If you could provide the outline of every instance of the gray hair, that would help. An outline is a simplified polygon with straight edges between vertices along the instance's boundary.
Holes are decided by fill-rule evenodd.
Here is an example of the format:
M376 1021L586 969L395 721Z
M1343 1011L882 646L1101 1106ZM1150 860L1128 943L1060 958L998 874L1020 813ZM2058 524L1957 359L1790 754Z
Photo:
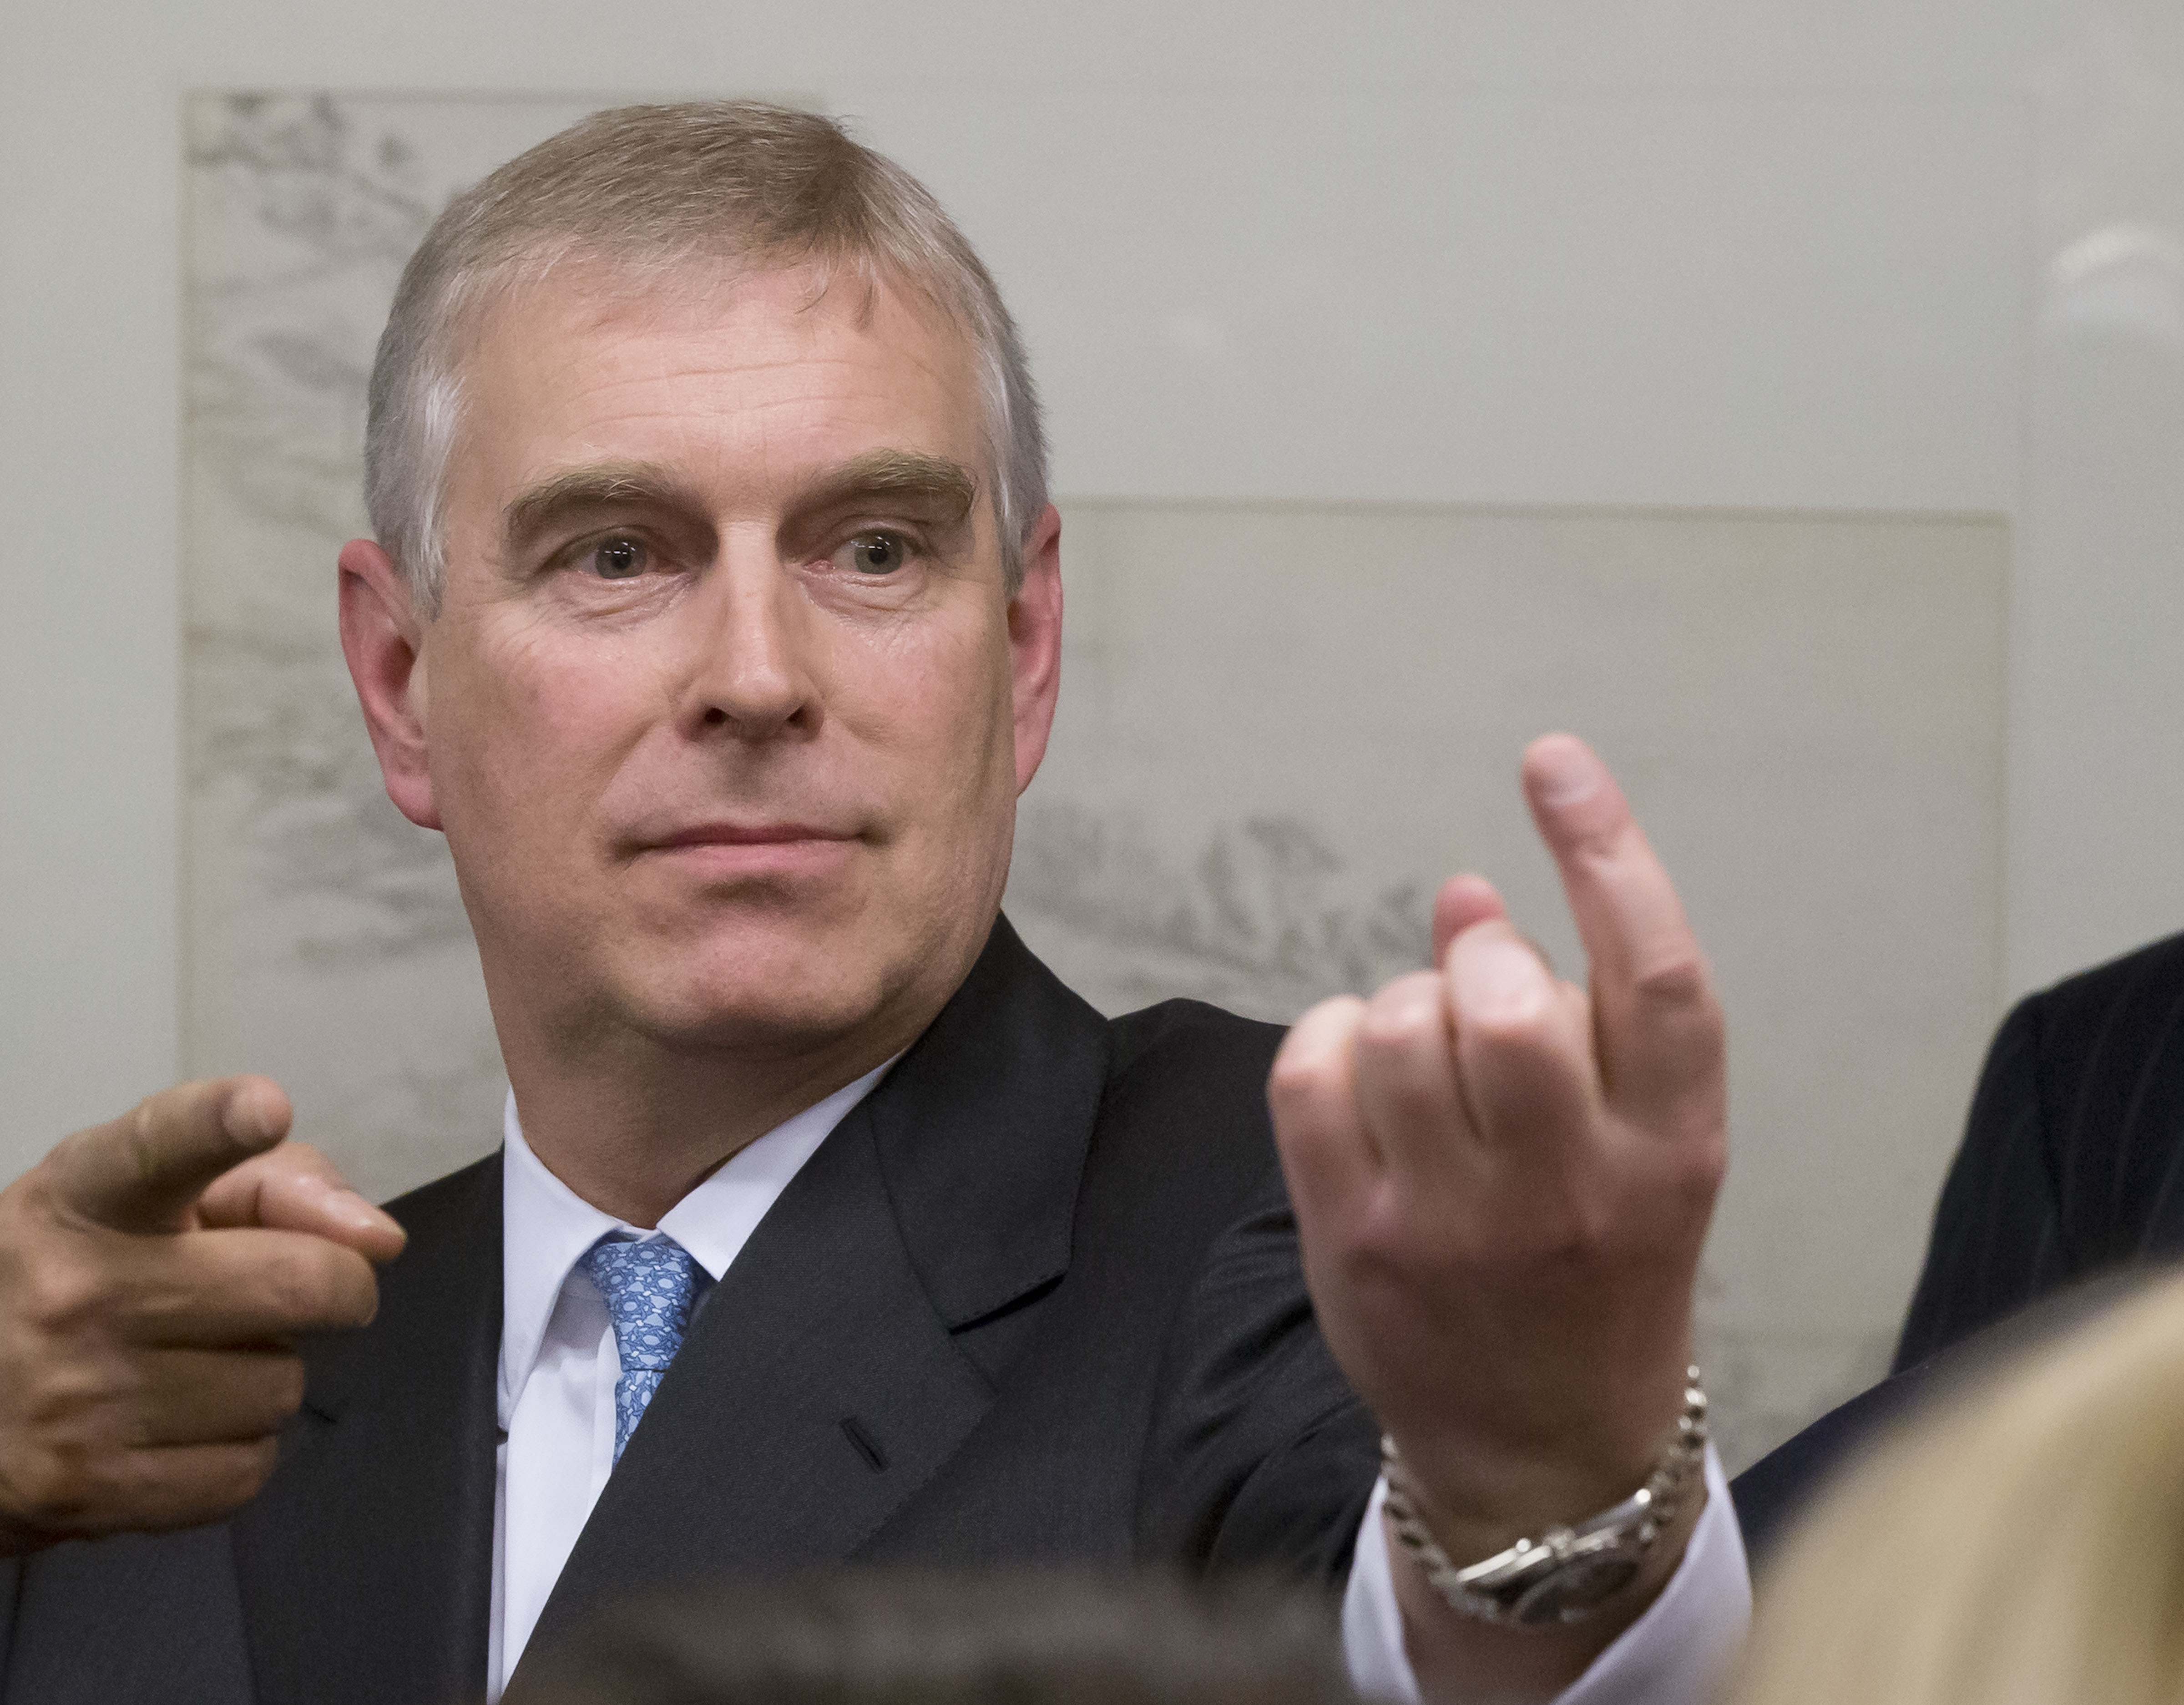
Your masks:
M460 343L481 303L515 284L536 281L565 262L592 263L642 281L687 272L698 263L811 266L822 292L845 270L872 293L883 281L914 293L963 334L975 359L986 415L991 501L1010 591L1022 583L1023 545L1047 502L1046 443L1022 339L987 268L930 192L900 166L852 140L839 124L819 114L753 102L719 101L620 108L595 114L509 162L449 202L405 267L373 365L365 450L365 497L373 529L422 608L437 613L445 582L443 496L447 466L461 413Z

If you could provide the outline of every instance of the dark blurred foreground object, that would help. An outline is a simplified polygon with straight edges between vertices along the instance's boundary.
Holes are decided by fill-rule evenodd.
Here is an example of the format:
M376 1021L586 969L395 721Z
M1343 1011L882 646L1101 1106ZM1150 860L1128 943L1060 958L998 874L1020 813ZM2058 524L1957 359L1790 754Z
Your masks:
M549 1668L526 1669L504 1697L504 1705L1357 1705L1343 1665L1331 1601L1292 1584L1249 1577L1201 1581L1162 1574L1115 1576L1036 1571L989 1574L837 1573L666 1596L628 1605L607 1615Z
M1995 1035L1975 1095L1964 1137L1940 1198L1928 1251L1888 1381L1820 1419L1737 1479L1732 1490L1748 1550L1758 1562L1787 1519L1856 1449L1909 1407L1962 1345L2028 1307L2107 1273L2145 1268L2184 1258L2184 933L2073 977L2018 1004Z
M2037 1348L1938 1393L1797 1518L1758 1579L1754 1633L1725 1705L2170 1705L2184 1698L2184 1281L2171 1275Z

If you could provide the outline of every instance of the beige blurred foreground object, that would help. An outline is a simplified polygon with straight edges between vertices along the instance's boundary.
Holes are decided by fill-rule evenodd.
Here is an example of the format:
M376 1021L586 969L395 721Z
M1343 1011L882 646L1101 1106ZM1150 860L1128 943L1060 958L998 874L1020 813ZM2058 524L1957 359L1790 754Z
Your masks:
M2184 1697L2184 1280L2165 1279L2064 1339L2036 1350L1919 1417L1857 1469L1804 1520L1761 1584L1754 1632L1730 1705L2170 1705Z

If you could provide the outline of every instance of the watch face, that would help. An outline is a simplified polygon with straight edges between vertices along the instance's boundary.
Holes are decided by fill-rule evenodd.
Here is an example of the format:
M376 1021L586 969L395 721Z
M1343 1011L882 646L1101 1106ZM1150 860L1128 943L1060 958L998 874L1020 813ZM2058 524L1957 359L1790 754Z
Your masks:
M1613 1550L1594 1556L1571 1557L1521 1595L1510 1611L1518 1623L1533 1625L1578 1619L1590 1613L1630 1584L1639 1572L1640 1559L1626 1552Z

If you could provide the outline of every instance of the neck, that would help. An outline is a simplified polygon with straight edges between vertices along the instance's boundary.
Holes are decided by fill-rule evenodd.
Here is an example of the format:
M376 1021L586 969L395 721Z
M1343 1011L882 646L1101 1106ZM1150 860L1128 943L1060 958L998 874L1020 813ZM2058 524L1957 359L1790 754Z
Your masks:
M876 1068L910 1044L934 1015L926 1012L911 1022L824 1039L804 1049L688 1052L626 1036L576 1059L505 1022L500 1024L504 1055L527 1143L542 1163L582 1200L631 1224L648 1229L733 1155L783 1123Z

